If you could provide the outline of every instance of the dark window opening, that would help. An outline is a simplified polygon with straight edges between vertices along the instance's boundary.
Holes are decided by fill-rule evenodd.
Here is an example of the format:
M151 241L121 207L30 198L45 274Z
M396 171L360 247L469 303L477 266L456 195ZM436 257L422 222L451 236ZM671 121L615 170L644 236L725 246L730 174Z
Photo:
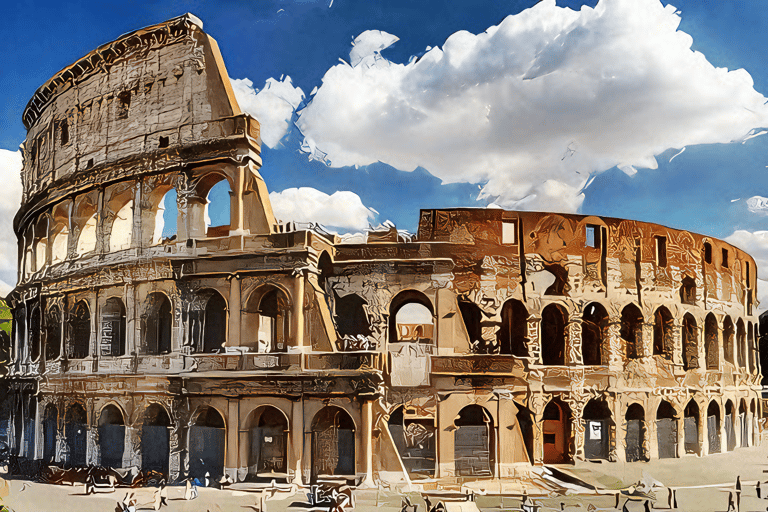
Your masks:
M282 352L287 351L289 315L288 302L282 293L275 288L263 295L258 305L259 321L258 335L259 345L258 352ZM344 325L345 330L349 328L354 329L354 325L359 324L360 318L345 318L343 320L350 323ZM355 299L345 297L343 308Z
M728 268L729 266L729 262L728 260L729 254L727 249L723 248L722 251L722 267L724 268Z
M119 92L118 97L119 103L118 108L117 119L127 119L130 107L131 101L131 91L124 91L120 93Z
M600 304L594 303L588 305L585 309L582 319L582 357L584 365L598 365L605 364L603 352L603 343L608 326L608 314Z
M144 340L142 353L151 355L168 354L171 350L171 340L172 324L171 305L169 300L163 293L153 293L148 297L145 313L142 317Z
M544 291L545 295L551 295L568 296L568 292L570 288L568 281L568 270L561 265L555 264L544 265L544 269L549 272L555 277L555 281Z
M67 357L70 359L83 359L89 356L91 327L90 324L90 312L85 301L79 301L70 315L68 324L69 328L69 341L67 344Z
M643 317L641 312L633 303L622 309L620 335L624 341L626 346L626 354L628 359L635 359L641 357L642 335L642 329Z
M705 261L708 265L712 263L712 247L710 243L705 241L704 246L704 257Z
M470 344L474 353L494 353L497 347L490 343L487 343L483 340L481 323L482 321L482 312L476 304L466 301L459 301L459 307L460 313L468 334Z
M686 314L683 319L682 331L683 343L683 365L685 370L695 369L699 367L698 358L698 329L694 318L690 314Z
M712 370L718 369L719 365L718 327L717 321L714 315L711 313L706 316L705 323L704 337L705 339L705 356L707 369Z
M93 158L90 158L87 162L86 169L89 169L93 167L94 163L94 162Z
M600 226L596 225L586 225L585 232L586 237L585 244L586 247L599 248L601 247L601 231Z
M30 341L30 351L31 349L30 357L32 361L36 361L39 357L41 352L41 315L39 307L34 307L30 319L29 333Z
M125 356L126 322L125 307L119 298L108 299L102 312L102 316L100 330L100 352L102 356Z
M734 337L735 331L733 323L730 317L726 316L723 323L723 340L724 358L727 362L734 363Z
M165 148L169 147L169 137L167 136L160 136L159 139L159 148Z
M45 354L46 360L55 360L60 356L61 342L61 316L58 308L54 307L46 314L45 339Z
M674 341L672 335L673 318L670 312L665 307L661 307L654 313L654 331L653 350L654 355L659 355L671 360L674 345Z
M203 327L203 342L202 351L206 353L212 353L220 351L226 340L227 318L227 312L226 303L222 296L214 292L206 304Z
M656 236L656 260L657 266L662 267L667 267L667 258L666 245L667 239L663 236Z
M69 140L69 136L68 123L66 119L64 119L59 122L59 128L60 142L62 146L68 144Z
M557 305L551 304L545 308L542 314L542 324L541 328L542 338L542 361L544 365L565 365L565 340L566 316L562 308Z
M506 302L502 308L501 317L501 325L497 334L497 338L500 353L520 357L528 357L529 353L527 347L528 343L527 332L528 328L527 321L529 316L527 310L521 301L513 299Z
M694 305L696 304L696 282L691 276L687 276L682 279L680 293L681 302L685 304Z

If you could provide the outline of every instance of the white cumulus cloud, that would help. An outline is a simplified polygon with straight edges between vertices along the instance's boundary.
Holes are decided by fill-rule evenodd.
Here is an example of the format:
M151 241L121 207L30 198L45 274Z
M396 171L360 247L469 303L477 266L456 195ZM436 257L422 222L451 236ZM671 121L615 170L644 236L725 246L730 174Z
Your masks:
M292 221L302 223L312 222L344 230L362 230L368 227L370 222L375 217L376 211L365 206L358 195L349 191L337 191L330 195L310 187L284 189L282 192L271 192L269 196L274 214L277 219L284 222Z
M768 231L758 231L752 232L744 230L738 230L724 239L726 241L743 250L753 257L757 266L758 273L757 294L757 298L760 303L759 309L761 312L768 309Z
M380 56L365 59L365 65L352 66L343 62L330 68L308 106L299 113L298 125L305 137L304 147L321 152L334 167L369 164L380 161L409 172L420 165L445 182L485 183L482 195L505 207L577 210L583 199L582 190L592 175L617 165L630 174L637 168L656 168L655 156L670 148L682 148L694 144L740 141L768 123L767 99L755 91L748 71L714 68L701 53L691 50L692 37L677 29L681 19L672 6L664 6L657 0L601 0L594 9L584 6L579 12L557 6L555 0L543 0L532 8L507 18L477 35L462 30L450 36L443 45L406 64L393 63Z
M355 67L368 56L374 56L390 46L400 39L398 37L383 31L377 30L369 30L360 34L353 42L353 48L350 53L350 64Z
M243 111L250 114L260 122L262 143L273 149L288 132L294 111L304 98L304 94L300 87L294 87L289 76L281 80L269 78L261 90L255 89L251 80L247 78L230 80L238 103Z
M17 280L17 240L13 228L13 219L20 205L22 193L20 174L22 166L22 157L20 151L10 151L0 148L0 180L4 185L4 193L0 195L0 217L6 220L0 224L0 296L4 297L10 291Z
M755 213L761 215L768 215L768 198L760 196L754 196L746 200L747 207L750 212Z

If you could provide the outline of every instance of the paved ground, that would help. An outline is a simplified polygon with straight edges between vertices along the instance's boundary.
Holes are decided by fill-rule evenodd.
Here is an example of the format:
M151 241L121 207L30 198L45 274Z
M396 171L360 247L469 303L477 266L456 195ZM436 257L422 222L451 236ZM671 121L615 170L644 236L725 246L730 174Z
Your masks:
M677 488L678 509L691 512L727 511L729 492L734 490L736 477L741 476L742 487L740 512L768 510L768 500L757 499L754 483L768 481L768 443L761 447L737 450L733 452L705 457L685 457L681 459L658 460L646 463L580 463L575 466L564 466L560 468L588 483L593 483L602 489L601 494L590 493L543 496L531 498L545 510L576 510L587 511L590 504L598 510L615 510L616 494L614 490L625 488L640 481L657 482L663 486L654 489L656 500L648 504L658 509L667 508L668 487ZM9 494L2 502L16 512L38 511L75 512L113 512L116 504L130 489L119 488L113 493L84 496L82 486L58 486L15 480L10 482ZM258 499L255 493L238 490L200 489L200 496L191 502L183 499L184 487L169 487L168 491L169 507L161 509L171 512L238 511L253 511ZM399 512L402 496L385 490L356 491L355 510L366 512ZM520 500L510 496L518 486L513 482L498 482L496 489L502 488L507 497L489 495L476 497L476 504L482 512L519 510ZM301 512L309 509L290 505L307 500L301 488L295 496L281 496L277 499L266 502L266 512ZM151 509L154 488L134 490L140 509ZM419 493L408 493L411 502L418 505L418 512L425 512L424 502ZM629 511L644 511L644 500L628 501L626 506ZM627 499L621 496L619 511ZM768 483L765 488L768 495Z

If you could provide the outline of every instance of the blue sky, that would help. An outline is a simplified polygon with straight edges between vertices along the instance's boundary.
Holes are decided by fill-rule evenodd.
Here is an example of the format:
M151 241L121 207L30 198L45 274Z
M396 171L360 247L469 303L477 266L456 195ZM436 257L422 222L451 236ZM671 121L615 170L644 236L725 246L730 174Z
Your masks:
M734 240L768 265L767 238L761 234L768 210L768 136L748 137L767 125L768 70L764 64L764 34L768 32L768 16L762 2L682 0L663 13L659 0L546 1L381 1L329 0L220 2L27 2L6 10L2 30L6 47L0 74L0 149L15 151L25 135L20 114L36 88L62 67L119 35L190 11L204 21L204 30L218 40L230 77L238 80L242 108L261 114L276 101L284 107L263 116L277 138L264 146L262 172L283 220L306 215L350 231L389 220L402 229L415 230L419 208L499 205L503 207L568 211L645 220ZM16 249L0 243L0 280L13 283ZM348 225L327 213L342 201L351 206ZM13 159L1 151L0 170L14 179ZM351 67L352 43L357 37L362 62ZM317 205L313 211L297 211L307 193ZM335 196L338 191L350 191L359 199ZM302 187L311 189L283 195L283 190ZM745 71L725 74L714 68ZM682 32L693 38L688 49Z

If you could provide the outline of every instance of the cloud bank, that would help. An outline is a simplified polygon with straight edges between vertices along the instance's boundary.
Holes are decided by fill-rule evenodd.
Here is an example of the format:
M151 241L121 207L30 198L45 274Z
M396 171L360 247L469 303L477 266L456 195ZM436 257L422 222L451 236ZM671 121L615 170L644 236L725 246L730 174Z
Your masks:
M304 94L301 88L292 86L291 77L287 76L279 81L272 78L267 80L263 89L254 89L252 81L248 78L231 80L232 85L238 104L243 111L250 114L260 122L262 143L273 149L289 131L293 113L304 98Z
M291 221L302 223L312 222L343 230L362 230L367 228L376 215L375 210L366 207L358 195L348 191L337 191L330 195L310 187L284 189L282 192L271 192L269 196L276 219L285 222Z
M765 310L768 303L768 231L758 231L752 232L744 230L738 230L723 240L743 250L754 258L758 272L757 297L760 304L759 311Z
M556 6L555 0L546 0L476 35L462 30L450 36L441 48L433 48L407 64L391 63L369 47L386 45L386 37L360 34L369 45L366 51L353 48L349 64L343 62L329 69L311 102L299 114L297 124L305 138L303 146L321 152L333 166L365 165L380 161L409 172L420 165L445 182L485 183L482 195L505 207L575 211L583 200L582 191L591 175L616 166L631 174L638 168L656 168L654 156L668 149L691 145L745 140L756 127L768 126L767 99L754 90L751 76L744 70L730 71L712 66L703 54L691 50L692 37L678 30L680 19L673 6L664 7L658 0L601 0L595 8L583 7L579 12Z
M22 164L21 151L11 151L0 149L0 180L4 185L4 193L0 195L0 215L5 221L0 223L0 296L5 297L15 284L17 279L17 240L13 228L13 219L20 205L22 190L20 175Z

